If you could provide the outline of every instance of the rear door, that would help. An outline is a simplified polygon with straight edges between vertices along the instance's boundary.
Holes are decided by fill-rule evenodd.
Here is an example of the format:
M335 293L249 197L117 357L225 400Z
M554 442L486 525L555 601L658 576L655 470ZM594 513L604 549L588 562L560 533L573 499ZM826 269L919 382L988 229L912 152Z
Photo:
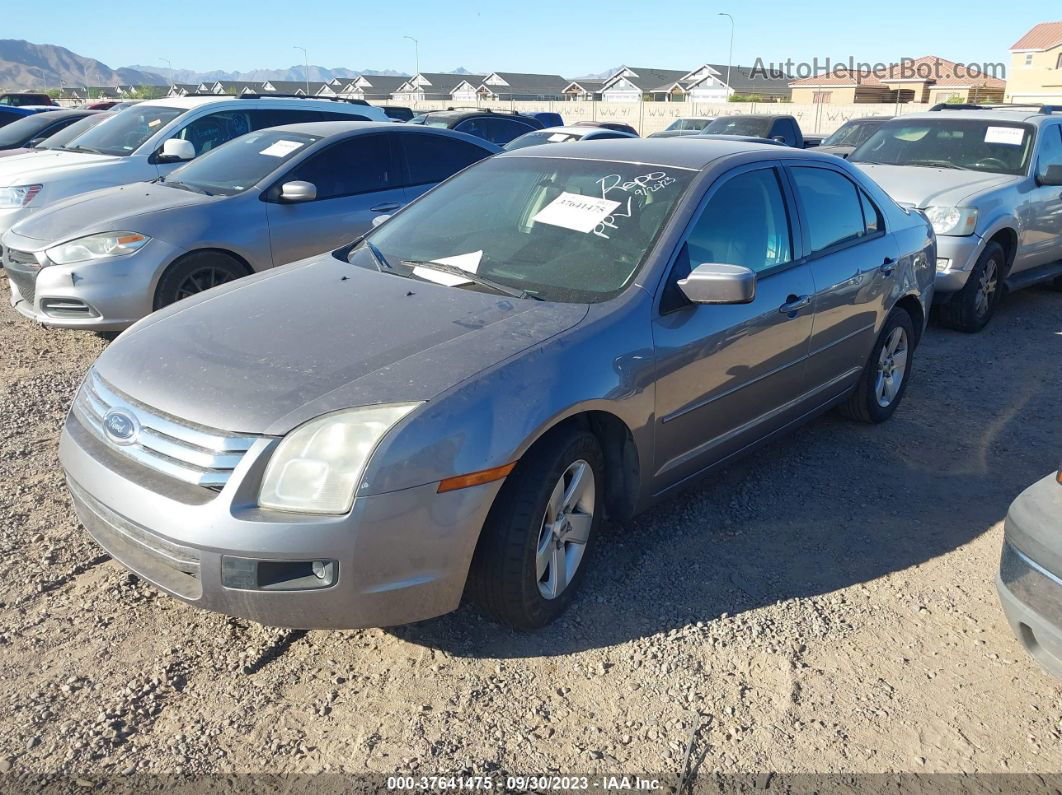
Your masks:
M854 181L840 171L820 163L809 163L787 167L797 198L805 235L805 248L815 285L814 318L808 365L808 387L842 390L859 374L874 342L876 330L883 318L887 297L893 286L894 271L898 254L894 240L886 234L881 213Z
M490 156L491 152L475 144L452 137L426 132L411 130L396 134L396 139L404 161L404 199L407 203L418 197L439 182L451 176L471 164Z
M652 324L658 372L656 387L657 419L653 492L658 492L723 459L801 415L806 382L805 366L812 327L812 295L814 287L808 264L799 257L799 240L784 177L778 164L760 164L735 170L714 183L701 212L690 228L663 287L658 315ZM686 300L676 283L696 266L708 262L744 265L757 273L756 298L749 304L697 305Z
M403 204L405 195L402 189L393 133L351 136L327 146L294 166L264 194L268 203L269 230L274 264L279 265L340 247L371 228L373 217L392 212ZM291 181L305 181L313 184L317 190L316 200L286 204L278 198L282 184Z

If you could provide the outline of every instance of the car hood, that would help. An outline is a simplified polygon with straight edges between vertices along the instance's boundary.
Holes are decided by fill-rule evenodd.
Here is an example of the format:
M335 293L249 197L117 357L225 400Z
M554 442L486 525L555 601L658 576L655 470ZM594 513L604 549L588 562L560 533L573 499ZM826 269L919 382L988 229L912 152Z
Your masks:
M105 188L80 194L57 202L29 215L26 219L14 226L12 231L21 236L41 241L43 247L75 238L82 235L108 231L141 231L134 228L138 217L186 206L219 200L223 197L213 197L156 183L135 183L127 185Z
M20 147L4 150L0 150L0 158L6 158L28 154L39 153L39 151L33 148L27 147Z
M35 153L10 158L0 161L0 187L5 187L22 184L25 177L30 176L36 181L46 181L57 172L73 168L79 169L98 167L125 160L123 157L64 151L40 151Z
M312 418L335 410L371 404L430 400L466 379L579 323L587 315L588 305L540 302L451 287L365 270L326 254L252 276L176 304L141 321L117 339L98 360L96 370L108 382L137 401L187 421L231 432L279 435Z
M1022 177L952 169L923 167L867 164L859 162L855 164L878 183L895 201L923 209L930 206L957 206L971 195L1021 181Z

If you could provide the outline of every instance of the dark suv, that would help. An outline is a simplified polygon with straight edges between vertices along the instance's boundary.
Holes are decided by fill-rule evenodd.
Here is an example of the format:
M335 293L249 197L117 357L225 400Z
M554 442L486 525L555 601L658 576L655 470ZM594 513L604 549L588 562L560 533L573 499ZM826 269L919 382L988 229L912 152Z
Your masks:
M494 111L487 109L449 109L445 111L435 111L425 114L422 120L414 122L434 127L446 128L476 136L499 145L503 145L526 133L543 128L543 123L536 118L514 112Z
M6 93L0 94L0 105L13 106L38 105L54 105L56 104L46 93L32 92L20 92L16 93Z

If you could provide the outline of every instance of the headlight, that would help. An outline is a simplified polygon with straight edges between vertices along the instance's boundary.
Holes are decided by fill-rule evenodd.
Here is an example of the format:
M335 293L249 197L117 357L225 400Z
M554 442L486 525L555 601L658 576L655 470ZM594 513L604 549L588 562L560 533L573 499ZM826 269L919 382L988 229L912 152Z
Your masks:
M52 262L63 265L109 257L131 254L143 247L151 238L135 232L107 232L79 238L47 249L46 254Z
M379 442L393 426L419 404L409 403L365 407L338 412L317 418L297 428L282 440L272 456L266 469L258 500L260 506L281 510L326 514L345 514L351 509L355 494L366 465Z
M39 184L25 185L0 188L0 209L15 209L25 206L31 202L35 196L39 193L43 186Z
M976 208L956 207L927 207L924 211L931 223L936 234L941 235L967 236L973 234L976 227L978 212Z

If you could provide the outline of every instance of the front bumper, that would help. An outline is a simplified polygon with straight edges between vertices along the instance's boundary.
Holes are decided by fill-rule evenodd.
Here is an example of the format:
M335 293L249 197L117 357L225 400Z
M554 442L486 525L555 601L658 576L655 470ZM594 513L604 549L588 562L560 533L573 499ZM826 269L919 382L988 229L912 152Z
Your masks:
M384 494L358 497L349 515L339 517L298 515L260 509L255 505L258 483L278 439L260 438L245 456L220 492L173 482L120 456L70 416L61 438L60 459L68 477L75 510L89 533L118 561L149 582L191 605L272 625L308 629L332 629L395 625L432 618L459 606L476 541L501 482L440 494L435 483ZM274 566L291 562L330 561L336 566L331 586L280 591L247 583L233 587L232 568L250 560Z
M1062 578L1059 563L1062 558L1062 488L1052 475L1035 484L1020 495L1012 505L1005 522L1005 537L997 582L997 588L1004 612L1016 636L1031 656L1053 675L1062 678Z
M10 233L3 236L4 264L9 276L12 306L23 315L48 326L106 331L121 331L153 311L154 290L163 271L181 252L164 241L153 239L135 254L68 265L35 265L12 261L10 251L34 254L39 261L44 259L42 242Z
M935 290L938 295L955 292L963 288L984 247L984 239L975 234L966 236L937 235L937 260L948 260L947 268L937 270L935 282Z

